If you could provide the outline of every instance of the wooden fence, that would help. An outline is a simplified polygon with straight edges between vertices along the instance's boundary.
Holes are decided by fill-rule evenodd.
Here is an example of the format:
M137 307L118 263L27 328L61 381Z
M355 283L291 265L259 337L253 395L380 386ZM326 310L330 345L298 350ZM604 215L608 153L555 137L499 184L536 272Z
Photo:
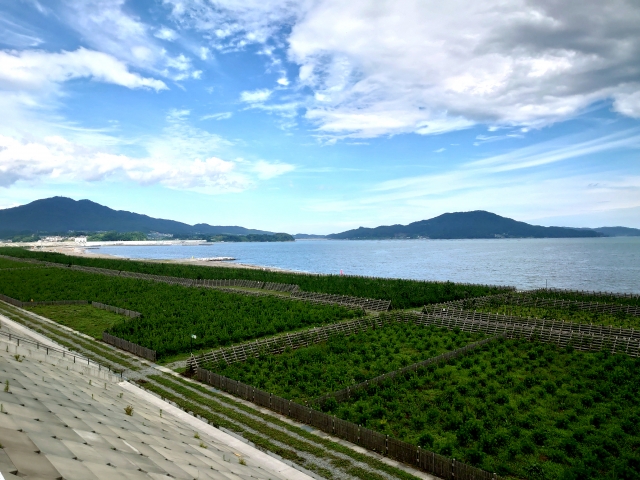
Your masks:
M605 313L613 315L620 314L626 314L640 317L640 307L631 305L620 305L607 303L593 302L586 302L538 297L529 293L522 293L520 294L501 294L454 301L444 303L425 306L424 310L428 311L440 308L474 309L488 306L493 307L504 305L510 305L528 307L571 309L593 312Z
M490 314L452 309L424 314L409 312L393 312L379 316L393 316L398 321L411 322L423 325L432 325L451 329L458 328L463 331L482 332L492 335L503 335L507 338L517 338L536 339L543 342L554 343L562 347L566 347L570 345L577 350L590 351L606 350L612 353L623 353L633 357L640 357L640 331L633 329L626 329L619 327L609 327L598 325L587 325L578 323L536 319L526 319L495 314Z
M267 290L287 292L295 292L299 290L299 286L292 284L286 284L270 282L266 282L262 288Z
M380 327L394 319L390 318L366 317L313 328L293 333L287 333L217 349L191 358L189 364L193 363L193 367L197 366L210 367L222 361L228 364L244 361L251 357L257 357L261 355L278 354L288 349L292 350L326 341L333 335L339 334L350 335L372 328Z
M630 298L640 299L640 294L630 293L605 292L601 291L594 291L574 290L568 289L546 288L541 288L528 291L533 293L548 292L565 293L580 295L586 295L598 297Z
M327 399L333 398L338 402L347 401L354 392L374 386L391 379L411 373L416 372L419 368L438 363L445 362L471 351L481 347L488 343L500 338L500 335L495 337L491 337L439 355L378 376L341 390L329 393L315 399L313 402L323 406Z
M157 356L155 351L147 348L117 337L111 335L104 331L102 340L106 343L128 352L132 353L138 356L146 359L155 363Z
M85 305L89 303L87 300L74 300L52 301L35 301L23 302L19 300L0 294L0 300L20 308L38 306L61 305Z
M91 305L96 308L112 312L118 314L126 316L132 318L138 318L142 317L142 314L138 312L109 305L104 304L97 302L91 302Z
M86 305L91 304L91 306L100 309L105 310L132 318L139 318L143 315L138 312L109 305L97 302L90 302L86 300L74 300L52 301L35 301L25 302L0 294L0 300L5 301L5 302L21 308L39 306L72 305Z
M307 425L365 448L447 480L498 480L497 475L448 458L394 438L302 405L212 372L203 368L198 368L196 372L197 379L216 388Z
M366 311L379 312L384 312L389 310L391 306L391 301L385 300L369 299L369 298L327 294L308 292L299 291L291 293L291 297L311 302L312 303L340 305L351 308L359 308Z
M21 308L23 304L24 303L20 301L2 294L0 294L0 300L1 300L7 303Z

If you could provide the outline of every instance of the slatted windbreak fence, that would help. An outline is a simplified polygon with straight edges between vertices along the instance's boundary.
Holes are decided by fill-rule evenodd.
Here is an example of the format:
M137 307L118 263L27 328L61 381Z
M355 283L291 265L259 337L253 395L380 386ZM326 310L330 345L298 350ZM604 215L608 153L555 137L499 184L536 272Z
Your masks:
M132 318L138 318L142 317L142 313L134 311L96 302L91 302L91 305L96 308L108 311L122 315Z
M497 475L445 457L383 434L296 403L202 368L197 368L196 375L198 380L219 389L302 423L307 424L327 433L386 456L447 480L498 480Z
M147 348L117 337L111 335L104 331L102 340L106 343L133 354L146 359L155 363L157 357L156 351Z
M533 295L525 293L519 294L501 294L474 298L454 301L444 303L425 306L424 310L429 311L441 308L471 309L489 306L497 306L508 305L528 307L571 309L593 312L604 313L613 315L620 314L626 314L640 317L640 307L631 305L620 305L607 303L593 302L586 302L548 298L543 298Z
M640 294L632 293L607 292L599 291L595 291L573 290L569 289L547 288L542 288L529 291L529 292L534 293L544 293L551 292L549 293L571 294L582 295L607 298L605 297L640 299Z
M381 327L391 320L376 316L346 321L292 333L287 333L217 349L191 358L188 362L194 369L196 365L210 367L223 361L228 364L244 361L251 357L257 357L261 355L282 353L287 349L293 350L326 341L333 335L339 334L350 335L372 328Z
M89 302L86 300L75 300L53 301L35 301L23 302L19 300L0 294L0 300L20 308L27 307L39 306L60 305L87 305Z
M445 310L429 312L425 314L404 312L389 313L380 315L393 316L399 321L413 322L423 325L433 325L451 329L458 328L463 331L482 332L492 335L503 335L507 338L523 338L556 344L562 347L571 346L577 350L590 351L606 350L612 353L623 353L633 357L640 357L640 330L598 325L590 325L571 322L526 318L484 313L449 308Z
M308 301L312 303L340 305L353 308L353 307L360 308L367 311L380 312L384 312L389 310L391 306L391 301L385 300L379 300L360 297L356 297L339 295L315 293L311 292L296 291L291 294L291 297L294 298Z

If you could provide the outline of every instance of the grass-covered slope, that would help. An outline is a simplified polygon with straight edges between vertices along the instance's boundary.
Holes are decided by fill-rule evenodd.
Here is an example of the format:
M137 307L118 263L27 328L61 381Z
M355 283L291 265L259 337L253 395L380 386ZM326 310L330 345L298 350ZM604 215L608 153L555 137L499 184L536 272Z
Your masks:
M76 330L101 340L103 332L115 325L123 322L123 316L107 311L96 308L90 305L51 305L49 306L42 306L28 307L28 310Z
M108 333L157 351L159 357L189 352L192 333L198 337L193 342L194 350L216 347L286 331L331 323L362 314L341 307L309 304L305 302L286 300L275 297L251 297L208 289L192 288L127 278L122 278L55 268L42 268L23 270L0 271L0 292L23 301L70 300L83 300L96 301L142 313L142 319L129 319L121 317L121 321L110 328ZM92 334L89 328L84 333Z
M265 271L253 269L183 265L112 259L102 259L70 256L47 252L35 252L13 247L0 248L0 254L23 258L29 258L70 265L80 265L168 276L203 279L240 279L291 284L298 284L303 291L363 297L392 301L392 308L401 309L421 306L426 304L437 303L505 292L505 287L490 287L486 286L410 280L329 275L315 275Z

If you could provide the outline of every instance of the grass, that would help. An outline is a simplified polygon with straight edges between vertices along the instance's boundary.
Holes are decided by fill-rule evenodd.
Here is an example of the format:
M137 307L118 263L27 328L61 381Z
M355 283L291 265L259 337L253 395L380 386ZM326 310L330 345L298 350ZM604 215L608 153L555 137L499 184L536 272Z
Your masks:
M55 305L51 306L43 306L27 307L26 309L52 320L60 324L86 334L98 340L102 340L102 333L112 326L123 321L124 317L120 315L93 307L90 305Z
M460 347L482 338L483 334L473 334L434 327L428 327L411 324L391 323L380 328L368 329L352 336L335 335L325 342L276 355L267 355L228 365L222 361L213 371L277 395L303 403L319 396L363 381Z

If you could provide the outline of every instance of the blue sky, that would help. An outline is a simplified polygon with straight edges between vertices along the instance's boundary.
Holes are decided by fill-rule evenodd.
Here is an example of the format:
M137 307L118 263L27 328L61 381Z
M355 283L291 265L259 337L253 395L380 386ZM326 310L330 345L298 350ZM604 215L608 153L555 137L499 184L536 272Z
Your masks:
M640 225L640 4L635 0L582 1L578 10L568 2L516 0L504 1L360 0L173 0L141 1L107 0L0 0L0 207L5 208L56 195L90 199L110 207L193 223L228 224L293 233L331 233L362 226L412 222L452 211L486 210L536 224L577 226Z

